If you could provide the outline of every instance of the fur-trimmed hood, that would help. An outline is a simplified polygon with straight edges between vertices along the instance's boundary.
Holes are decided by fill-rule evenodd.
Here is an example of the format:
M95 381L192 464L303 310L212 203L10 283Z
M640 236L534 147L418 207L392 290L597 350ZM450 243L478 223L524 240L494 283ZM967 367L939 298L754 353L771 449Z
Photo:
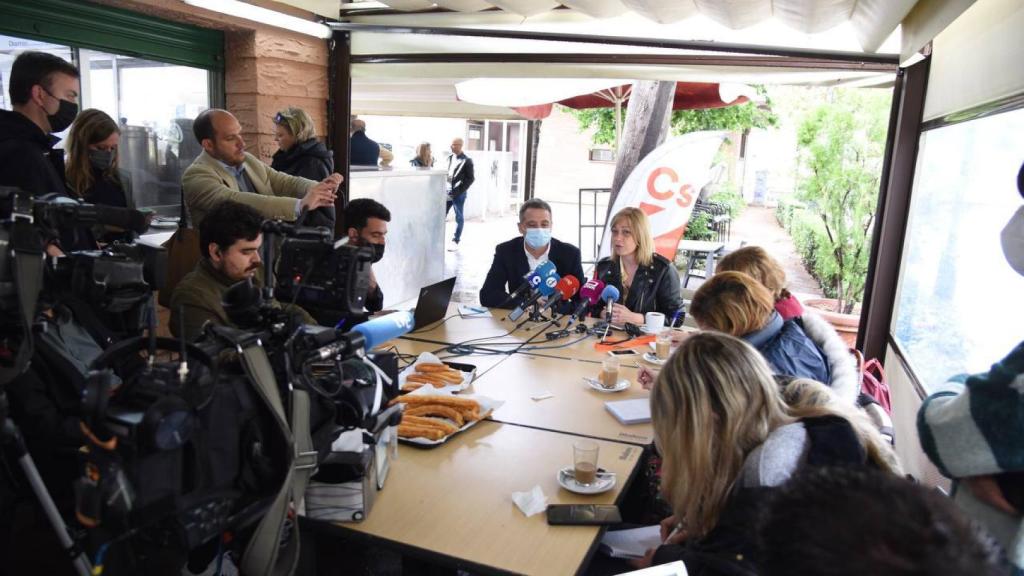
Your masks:
M805 308L801 320L805 333L820 349L828 362L831 370L831 380L828 384L837 395L855 406L861 388L861 379L854 358L851 354L847 345L832 326L818 314L811 309Z

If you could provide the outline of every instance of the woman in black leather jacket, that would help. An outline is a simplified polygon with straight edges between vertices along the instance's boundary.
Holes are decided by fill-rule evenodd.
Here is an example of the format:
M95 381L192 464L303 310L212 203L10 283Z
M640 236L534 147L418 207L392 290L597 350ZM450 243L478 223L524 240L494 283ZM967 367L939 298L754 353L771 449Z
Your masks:
M639 208L628 207L619 211L612 219L611 234L611 255L598 262L596 268L596 278L619 289L621 295L618 303L613 304L611 322L615 324L629 323L639 325L645 324L644 315L649 312L659 312L665 314L667 324L682 306L679 277L673 263L654 251L654 242L646 215ZM595 306L595 315L599 315L604 307Z
M333 154L316 137L315 129L312 119L304 110L294 107L288 107L276 114L274 119L275 127L275 139L280 149L273 155L271 166L274 170L320 182L334 172ZM335 211L333 207L318 208L307 216L304 224L311 226L327 226L333 229L335 220Z

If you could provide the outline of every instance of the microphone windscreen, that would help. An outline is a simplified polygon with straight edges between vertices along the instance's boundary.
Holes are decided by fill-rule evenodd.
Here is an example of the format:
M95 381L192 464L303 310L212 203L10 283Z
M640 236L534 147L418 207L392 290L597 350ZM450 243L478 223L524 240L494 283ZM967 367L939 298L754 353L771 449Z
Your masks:
M545 296L549 296L554 293L555 287L561 278L555 271L542 279L537 288L541 295Z
M590 305L593 305L600 301L602 292L605 286L603 281L594 279L586 282L580 291L581 298L582 298L588 301Z
M403 335L412 330L414 326L413 314L408 311L401 311L374 318L354 327L352 331L361 334L365 340L365 349L370 350L383 343Z
M579 288L579 281L574 275L567 275L558 282L555 289L561 294L563 299L566 300L570 299L575 295Z
M600 297L601 301L606 301L610 300L614 302L617 302L620 296L620 292L615 286L611 285L607 285L603 290Z
M527 283L531 289L537 289L543 282L546 277L553 273L557 274L555 265L549 261L547 261L537 266L532 272L527 275Z

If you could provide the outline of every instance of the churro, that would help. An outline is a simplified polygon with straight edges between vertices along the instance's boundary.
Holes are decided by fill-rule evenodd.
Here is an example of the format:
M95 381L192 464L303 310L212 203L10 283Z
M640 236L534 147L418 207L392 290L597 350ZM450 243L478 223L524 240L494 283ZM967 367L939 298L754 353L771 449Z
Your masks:
M423 426L411 424L407 424L403 422L398 427L398 434L400 437L409 438L423 437L432 440L441 440L446 435L441 429L429 426Z
M407 409L404 413L405 416L439 416L454 421L458 427L464 426L465 420L461 412L454 408L437 404L431 404L414 407Z
M420 416L413 416L403 415L402 423L407 423L416 426L434 427L443 431L445 435L449 435L458 431L458 427L443 420L439 419Z

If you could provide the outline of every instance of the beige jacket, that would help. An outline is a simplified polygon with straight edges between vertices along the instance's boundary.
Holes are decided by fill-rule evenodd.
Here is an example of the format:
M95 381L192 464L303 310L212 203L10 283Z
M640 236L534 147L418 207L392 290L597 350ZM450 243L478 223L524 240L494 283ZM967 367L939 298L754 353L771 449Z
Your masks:
M276 171L249 153L245 153L244 169L257 194L241 192L234 176L218 161L203 151L183 173L182 183L186 206L190 214L193 226L197 228L210 210L223 201L233 201L249 205L254 208L267 218L291 221L296 218L296 199L301 199L316 182Z

